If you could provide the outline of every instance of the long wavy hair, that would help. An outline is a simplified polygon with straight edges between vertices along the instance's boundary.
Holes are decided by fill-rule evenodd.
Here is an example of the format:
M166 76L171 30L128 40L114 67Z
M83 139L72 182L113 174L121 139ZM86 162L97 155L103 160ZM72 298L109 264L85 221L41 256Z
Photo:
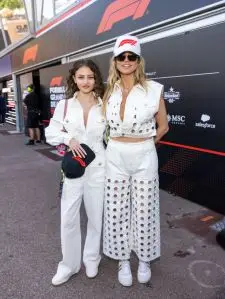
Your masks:
M120 72L118 70L116 66L116 61L114 57L112 57L110 61L109 77L108 75L108 77L106 90L103 99L103 112L105 115L106 109L106 107L108 100L112 93L116 82L121 78ZM134 73L134 84L140 84L147 92L147 87L145 71L145 62L142 56L139 59L137 68Z
M87 67L91 69L91 70L94 74L95 83L93 91L95 92L96 97L100 97L103 98L104 92L104 85L101 73L98 67L92 60L88 59L81 59L83 60L76 61L73 65L73 66L69 71L69 76L67 77L66 94L66 98L68 99L73 97L75 92L79 90L77 85L74 81L74 78L73 78L79 68L83 67Z

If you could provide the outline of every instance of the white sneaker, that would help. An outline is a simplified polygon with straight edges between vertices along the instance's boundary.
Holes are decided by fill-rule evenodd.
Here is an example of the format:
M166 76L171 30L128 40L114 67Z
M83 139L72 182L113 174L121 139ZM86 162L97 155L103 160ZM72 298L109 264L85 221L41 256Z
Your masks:
M137 276L139 283L146 283L150 280L151 276L151 271L150 264L147 262L139 261L138 271Z
M130 262L126 260L127 261L119 261L118 278L119 282L124 286L131 286L132 284L132 275L130 267Z
M95 265L97 264L92 264L94 263L90 264L87 266L86 264L86 276L89 278L93 278L97 276L98 272L98 266Z
M57 272L53 278L52 281L52 285L57 286L58 286L68 281L74 273L70 273L66 275L64 274L66 273L58 272Z

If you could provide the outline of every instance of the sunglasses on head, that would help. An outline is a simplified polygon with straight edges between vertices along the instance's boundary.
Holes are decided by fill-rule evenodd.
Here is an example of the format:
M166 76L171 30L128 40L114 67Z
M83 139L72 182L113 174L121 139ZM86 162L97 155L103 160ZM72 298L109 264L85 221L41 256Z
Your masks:
M136 61L139 57L138 55L134 54L121 54L117 56L116 59L116 60L121 61L119 62L125 61L125 60L127 57L128 61Z

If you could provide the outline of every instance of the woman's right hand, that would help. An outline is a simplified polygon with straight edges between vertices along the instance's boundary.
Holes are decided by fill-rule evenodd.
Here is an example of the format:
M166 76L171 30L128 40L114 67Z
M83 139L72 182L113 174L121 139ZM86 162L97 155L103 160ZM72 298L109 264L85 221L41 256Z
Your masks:
M72 138L69 142L69 148L75 152L75 154L81 158L85 158L86 154L85 150L84 150L80 144L76 139Z

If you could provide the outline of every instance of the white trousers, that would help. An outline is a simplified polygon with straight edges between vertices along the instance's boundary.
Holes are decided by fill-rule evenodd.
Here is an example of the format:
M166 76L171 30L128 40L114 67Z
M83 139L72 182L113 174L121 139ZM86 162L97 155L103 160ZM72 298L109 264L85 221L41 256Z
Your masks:
M81 241L80 218L80 210L82 199L84 200L84 204L88 220L87 225L87 231L83 255L83 261L86 267L87 265L92 263L98 267L101 258L100 253L100 246L102 226L103 202L104 192L105 163L102 157L100 157L101 162L98 164L98 157L96 157L97 163L93 160L94 166L91 164L86 168L85 173L81 178L73 179L65 178L63 186L61 201L61 237L62 259L58 266L58 270L65 275L77 273L80 269L81 265Z
M105 195L104 214L103 253L110 257L119 260L126 260L130 258L131 250L135 252L140 260L148 262L157 258L160 256L160 228L159 205L158 163L158 159L155 147L154 140L150 139L142 142L134 143L127 143L111 140L109 141L106 152L106 174Z

